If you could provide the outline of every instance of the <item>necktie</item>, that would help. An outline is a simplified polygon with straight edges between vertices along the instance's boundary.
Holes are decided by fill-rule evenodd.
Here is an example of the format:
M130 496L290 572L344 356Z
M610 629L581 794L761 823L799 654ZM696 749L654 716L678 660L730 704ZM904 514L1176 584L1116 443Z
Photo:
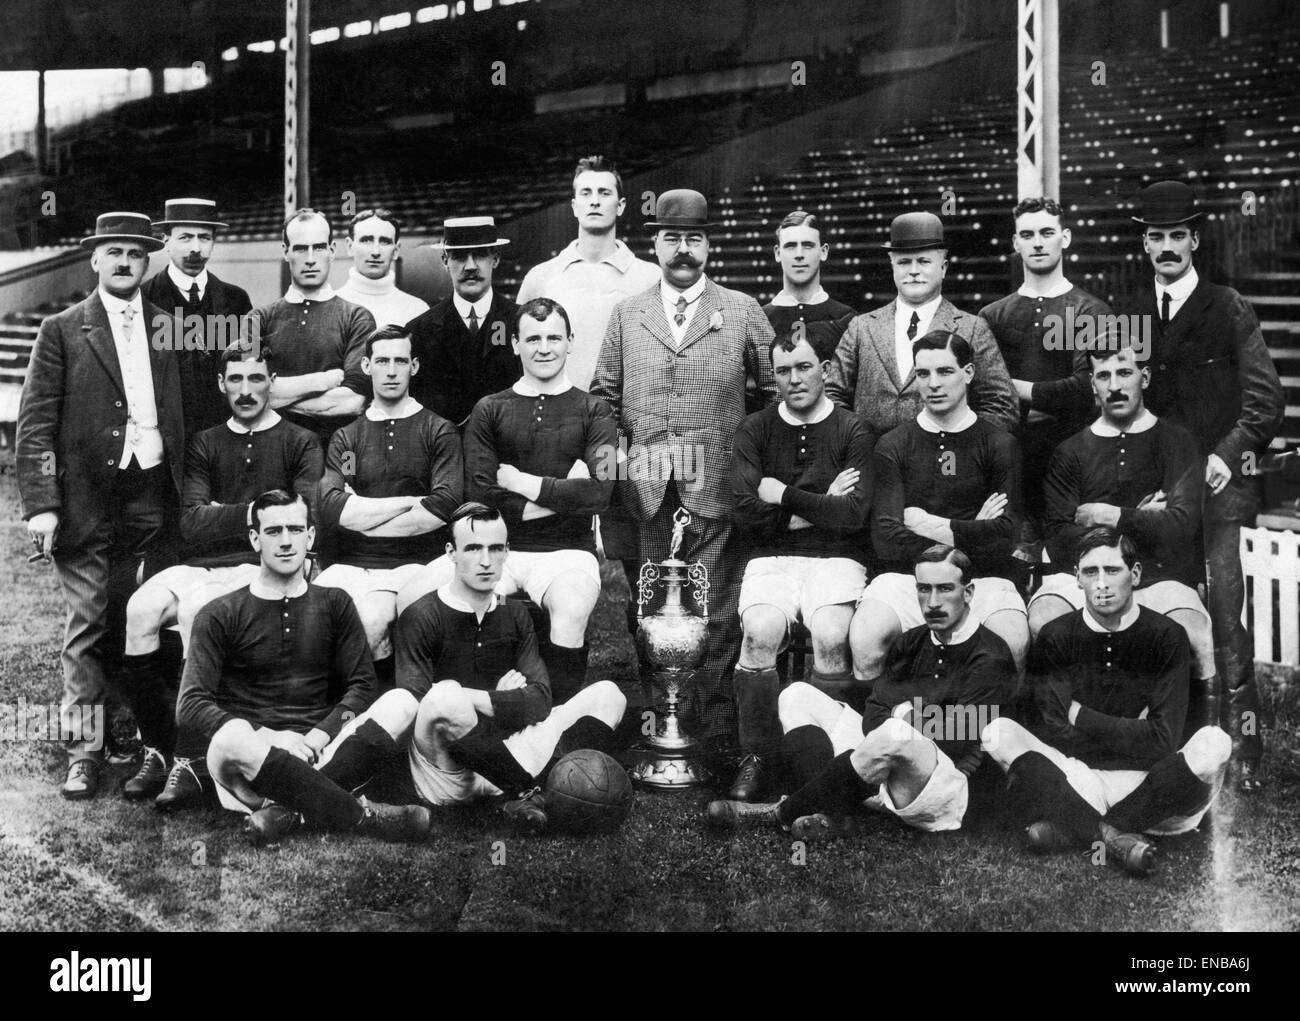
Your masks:
M1170 315L1171 297L1169 292L1165 291L1162 296L1161 305L1161 322L1162 326L1167 326L1170 320Z
M679 297L676 303L676 311L674 317L674 321L679 328L685 325L686 317L685 313L688 303L684 295Z
M914 311L911 317L906 333L907 339L910 341L915 339L919 323L919 315Z
M468 322L469 331L472 337L477 337L480 327L480 322L475 309L471 305Z
M200 301L200 293L197 283L192 283L188 293L188 303L193 306L197 306Z

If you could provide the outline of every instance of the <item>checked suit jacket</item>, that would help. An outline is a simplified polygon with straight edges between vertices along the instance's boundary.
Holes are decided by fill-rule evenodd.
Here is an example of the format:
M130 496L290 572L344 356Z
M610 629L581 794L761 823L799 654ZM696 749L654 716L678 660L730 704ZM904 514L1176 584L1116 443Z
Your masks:
M57 546L64 552L78 548L99 531L109 502L107 497L117 473L128 417L126 394L109 319L97 289L83 301L44 320L35 342L21 399L16 438L17 470L24 520L50 510L61 514ZM178 501L181 488L185 449L181 388L176 353L151 347L149 353L158 420L166 462ZM145 324L152 324L161 310L144 298L142 308Z
M769 351L774 330L756 300L708 280L680 348L676 344L663 307L659 284L616 305L609 319L590 393L611 404L628 449L627 478L621 478L616 489L621 504L640 521L648 521L663 502L669 474L659 470L671 457L679 496L691 514L711 520L729 520L734 500L731 484L733 438L746 413L746 376L753 378L765 405L778 400Z
M902 424L915 420L924 405L914 370L902 379L895 352L895 301L854 318L839 341L826 383L826 393L836 403L858 414L876 439ZM948 299L942 299L928 329L949 331L959 334L971 344L974 357L974 377L969 389L969 406L981 418L1004 431L1011 431L1019 425L1019 405L992 328L980 317L959 311Z

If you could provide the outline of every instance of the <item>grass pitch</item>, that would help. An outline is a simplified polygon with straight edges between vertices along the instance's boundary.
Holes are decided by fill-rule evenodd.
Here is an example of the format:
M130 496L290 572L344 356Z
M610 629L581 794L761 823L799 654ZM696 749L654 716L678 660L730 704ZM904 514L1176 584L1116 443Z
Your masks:
M1148 930L1294 929L1300 926L1300 767L1297 688L1273 678L1266 793L1246 801L1226 791L1202 831L1160 842L1161 868L1150 880L1132 880L1080 853L1041 860L1027 856L997 810L997 776L984 775L974 791L967 828L953 834L923 835L879 816L852 842L801 845L775 830L718 838L702 826L706 793L638 794L627 824L611 836L516 838L490 810L446 813L426 846L394 846L363 838L299 834L277 848L256 851L243 843L237 816L214 809L167 817L122 799L117 789L132 770L114 767L95 801L76 804L57 796L66 760L59 745L0 741L0 870L7 890L0 900L0 930L753 930ZM12 454L4 452L0 465L0 702L57 703L61 687L58 661L64 608L52 568L26 565L27 540L19 514ZM608 590L590 626L593 674L631 683L633 654L621 617L626 587L607 570Z

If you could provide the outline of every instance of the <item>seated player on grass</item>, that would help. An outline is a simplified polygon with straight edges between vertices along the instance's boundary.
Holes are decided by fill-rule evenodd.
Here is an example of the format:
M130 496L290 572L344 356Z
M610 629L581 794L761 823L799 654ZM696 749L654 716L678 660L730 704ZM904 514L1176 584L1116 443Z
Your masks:
M1169 618L1137 602L1134 591L1143 571L1133 542L1111 527L1097 527L1086 532L1078 545L1076 575L1087 604L1046 624L1033 645L1030 670L1042 716L1043 740L1009 719L994 720L983 730L983 747L1008 775L1008 796L1029 823L1026 833L1030 849L1047 854L1104 841L1107 862L1132 874L1147 875L1155 864L1154 848L1141 834L1182 834L1196 827L1221 788L1231 753L1230 735L1216 726L1204 726L1183 741L1188 695L1190 652L1186 632Z
M397 613L397 593L425 570L423 566L437 553L439 532L461 500L463 481L461 437L449 422L424 407L410 395L411 380L421 367L412 354L410 334L402 327L389 326L368 336L362 368L373 384L374 399L363 415L334 433L330 441L321 485L320 514L323 524L332 530L331 564L315 580L316 585L341 588L352 597L365 628L381 689L393 687L392 629Z
M369 833L388 840L421 839L429 833L430 813L421 806L383 806L352 795L316 768L348 718L366 710L378 691L365 633L352 601L344 591L309 584L302 573L307 551L315 539L308 504L298 495L279 490L263 494L253 502L251 540L260 557L260 572L249 586L213 600L197 614L178 702L178 722L208 741L208 765L223 807L250 814L244 829L254 844L275 843L302 819L307 825L333 831Z
M850 635L855 677L869 683L882 673L888 652L901 633L922 624L909 569L916 556L935 543L953 545L969 554L975 577L971 612L977 621L1004 639L1022 673L1029 638L1025 605L1013 580L1018 570L1013 554L1020 527L1020 458L1015 438L976 416L968 404L968 391L974 376L972 347L962 336L944 331L931 331L913 342L915 382L925 403L916 420L893 429L876 443L873 460L874 482L871 531L879 572L868 584L852 620Z
M755 801L762 793L780 746L777 658L798 621L806 623L812 639L814 661L811 684L860 708L867 692L851 677L848 643L849 625L866 581L864 550L868 537L865 525L871 490L871 437L856 415L835 405L825 396L823 376L829 365L808 340L788 332L773 339L769 352L782 402L747 417L738 429L733 446L734 519L750 550L738 601L744 638L733 682L737 702L739 738L744 757L728 796L736 800Z
M564 371L574 338L564 307L547 298L534 298L515 314L512 342L524 374L511 388L478 400L463 433L467 497L500 510L510 534L510 547L497 588L502 596L522 590L549 615L549 635L539 636L541 656L547 667L554 704L563 704L585 685L588 660L585 627L602 591L592 526L592 517L608 509L615 481L608 469L617 446L616 426L609 404L572 385ZM399 609L449 582L455 571L449 556L441 557L399 596Z
M146 749L140 771L125 783L123 794L130 799L155 798L154 805L164 811L197 806L213 788L206 766L206 743L176 729L176 680L167 678L160 649L161 630L177 624L183 648L187 650L195 614L214 598L247 586L259 573L258 555L249 543L250 505L260 494L279 488L313 501L322 470L322 452L314 434L281 418L269 405L275 359L267 346L231 344L223 354L221 373L216 382L229 405L229 421L198 433L188 444L179 525L186 561L150 577L128 601L123 684Z
M961 826L968 802L968 778L981 762L980 729L1007 705L1017 686L1016 664L1004 640L979 622L971 611L974 588L971 560L952 546L934 545L915 560L915 596L924 624L903 633L891 646L884 674L878 678L861 714L807 683L793 683L779 695L779 715L784 734L782 753L798 785L796 791L773 805L717 800L708 805L708 821L718 829L758 823L778 826L805 840L845 836L856 830L862 805L892 814L907 825L926 831L955 830Z
M1142 586L1135 591L1135 601L1181 624L1191 642L1193 675L1204 691L1217 691L1210 617L1193 586L1197 581L1196 534L1200 520L1201 482L1200 458L1192 435L1176 424L1158 418L1145 407L1144 394L1150 380L1150 369L1138 363L1130 346L1091 355L1092 387L1102 412L1096 421L1062 443L1051 457L1044 484L1045 496L1044 533L1055 573L1047 575L1029 602L1029 626L1035 638L1048 621L1084 606L1084 594L1075 577L1075 551L1082 535L1095 526L1112 526L1130 538L1142 566ZM1188 706L1198 720L1204 706Z
M553 709L548 676L527 610L520 603L499 598L496 591L509 550L506 524L499 511L480 503L466 503L452 515L448 553L455 570L450 582L414 601L399 617L397 628L397 688L382 695L367 712L354 721L324 771L344 787L357 791L371 780L383 759L397 754L405 743L411 779L421 800L433 806L455 805L506 794L503 811L523 832L541 832L548 824L542 784L549 765L565 752L609 745L626 707L626 698L611 680L595 682Z

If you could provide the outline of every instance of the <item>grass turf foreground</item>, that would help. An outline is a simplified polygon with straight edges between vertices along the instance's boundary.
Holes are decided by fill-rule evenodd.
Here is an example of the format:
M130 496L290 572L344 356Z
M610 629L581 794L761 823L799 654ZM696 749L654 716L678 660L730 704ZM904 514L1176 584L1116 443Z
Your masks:
M1267 792L1246 801L1226 791L1202 831L1160 842L1161 867L1151 880L1132 880L1080 853L1046 859L1030 858L996 811L997 776L984 775L964 831L929 836L873 816L863 837L850 842L803 846L774 829L718 838L702 825L707 793L638 794L627 824L611 836L516 838L491 811L452 812L441 818L431 842L415 847L307 833L260 852L245 845L235 815L214 809L168 817L123 800L116 791L131 769L115 767L95 801L74 805L57 796L65 756L55 743L0 741L0 929L7 930L674 930L1285 930L1300 927L1300 764L1296 688L1281 676L1270 683L1277 723L1268 731ZM5 611L0 617L0 701L58 702L62 600L51 568L26 565L27 542L19 514L11 453L0 455L0 572ZM627 593L620 580L598 607L591 630L593 670L602 676L631 677L631 652L618 599Z

